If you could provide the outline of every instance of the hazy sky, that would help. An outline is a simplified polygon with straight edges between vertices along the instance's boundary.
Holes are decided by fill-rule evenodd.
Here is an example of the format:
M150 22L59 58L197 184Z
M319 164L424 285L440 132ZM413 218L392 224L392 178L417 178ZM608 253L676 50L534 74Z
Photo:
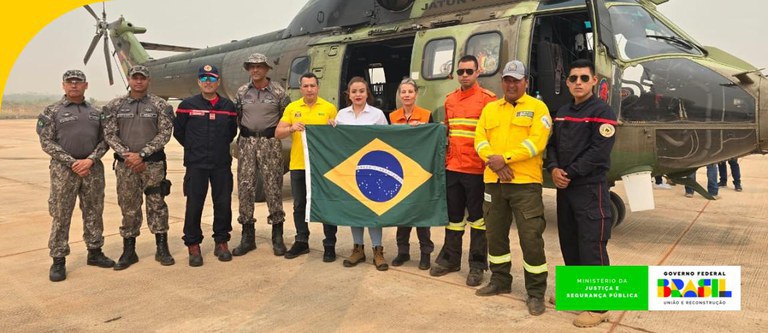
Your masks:
M285 28L307 0L161 0L115 0L107 2L108 21L113 21L122 15L135 25L147 28L147 33L136 36L142 41L198 47L212 46ZM126 91L115 66L115 85L109 88L101 45L98 46L87 66L83 66L82 59L95 31L95 21L84 9L79 8L61 17L44 28L27 46L18 59L7 82L5 94L31 92L50 94L61 94L61 73L70 68L84 69L90 82L87 96L107 100ZM702 44L716 46L741 58L760 68L768 66L768 48L764 34L767 29L768 0L736 0L727 2L716 0L671 0L658 8L671 20ZM150 52L153 57L158 58L170 54L165 52ZM93 4L93 9L101 15L101 4Z

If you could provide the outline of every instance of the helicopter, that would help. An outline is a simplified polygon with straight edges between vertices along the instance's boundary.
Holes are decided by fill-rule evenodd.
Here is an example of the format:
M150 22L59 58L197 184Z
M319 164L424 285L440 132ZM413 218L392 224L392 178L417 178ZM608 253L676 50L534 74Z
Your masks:
M300 99L299 76L310 71L320 79L319 96L343 108L345 84L354 76L362 76L371 83L375 106L388 112L397 108L396 90L401 78L410 77L419 84L419 105L433 111L433 120L444 120L444 97L457 88L452 69L457 59L466 54L476 55L482 75L477 79L483 88L499 92L502 65L513 59L521 60L529 70L529 95L540 95L551 112L572 99L566 85L569 63L577 59L592 59L598 79L595 94L610 105L619 119L608 179L611 185L629 175L665 175L677 183L688 185L710 200L712 196L688 176L699 167L750 154L768 152L768 141L759 134L768 132L768 99L760 92L768 90L768 82L758 68L715 47L701 45L656 10L664 0L309 0L285 29L222 45L198 49L187 47L140 42L136 36L147 31L122 18L109 23L103 10L101 19L88 5L84 6L97 21L97 31L83 61L87 61L102 38L109 69L109 40L123 72L140 63L152 71L152 93L165 98L182 98L198 93L195 69L206 64L216 65L226 78L218 92L230 99L249 78L242 63L252 53L264 53L270 60L272 80L284 85L292 100ZM627 211L623 199L612 190L611 199L614 227L622 222ZM156 59L151 58L146 50L178 51L177 55ZM291 142L283 140L286 165ZM545 171L545 186L554 187ZM113 83L111 69L107 73Z

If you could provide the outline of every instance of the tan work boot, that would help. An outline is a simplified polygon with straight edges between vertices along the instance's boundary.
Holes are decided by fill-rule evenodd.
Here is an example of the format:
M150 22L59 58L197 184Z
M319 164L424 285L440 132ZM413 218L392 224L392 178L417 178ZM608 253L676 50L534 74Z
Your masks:
M377 269L377 270L382 271L388 270L388 265L383 255L383 246L374 246L373 249L374 254L374 258L373 261Z
M351 256L347 259L342 262L345 267L351 267L355 266L359 263L365 261L366 259L364 252L364 245L358 244L354 244L354 247Z
M593 327L597 326L603 322L607 322L609 320L609 316L607 312L603 313L587 311L583 311L585 312L580 313L573 322L575 326L583 328Z

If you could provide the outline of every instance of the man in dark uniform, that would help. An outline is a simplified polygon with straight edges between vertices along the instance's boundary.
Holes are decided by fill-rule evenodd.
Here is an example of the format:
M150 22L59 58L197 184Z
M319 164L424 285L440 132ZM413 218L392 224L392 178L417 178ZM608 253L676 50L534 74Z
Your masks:
M201 217L210 181L211 187L214 213L213 220L213 238L216 244L214 253L220 261L230 261L232 257L227 244L230 238L232 213L231 208L231 196L233 188L233 176L231 170L232 159L229 149L229 145L237 134L236 109L233 102L217 93L221 80L216 66L206 64L199 69L197 82L201 93L183 100L179 105L174 123L174 136L184 148L184 165L187 169L184 179L184 195L187 197L183 240L189 251L189 265L197 267L203 264L200 247L203 236L201 228Z
M241 132L237 142L239 151L238 170L238 186L239 214L238 221L242 226L242 236L240 245L233 250L233 255L241 256L256 248L254 222L254 205L256 194L257 175L262 176L267 204L269 211L268 222L272 227L272 243L274 255L279 256L285 255L286 249L283 240L283 224L285 220L285 214L282 204L283 169L282 146L281 140L275 138L275 130L285 108L290 102L288 95L280 85L270 80L267 75L271 68L265 55L254 52L243 64L244 68L250 75L250 81L238 89L235 102L238 109L238 125Z
M474 147L474 141L476 126L484 106L496 99L496 94L478 85L477 80L480 74L476 57L471 55L467 55L459 59L456 72L457 78L461 86L445 98L445 123L448 129L448 149L446 155L446 188L449 224L446 228L444 244L429 274L433 276L440 276L460 270L462 253L462 241L466 225L470 225L469 271L466 281L467 286L480 286L484 271L488 269L488 248L485 223L482 210L484 185L483 178L485 163L478 155Z
M610 155L615 138L616 117L610 106L593 94L593 88L597 82L594 67L590 60L575 60L571 65L567 85L575 101L561 107L556 113L552 134L546 150L547 156L546 167L557 189L557 212L559 237L562 254L566 265L610 265L606 247L611 231L611 216L609 191L607 181L607 173L610 167ZM584 311L572 322L579 327L593 327L609 319L606 311Z
M115 262L104 255L101 249L104 243L102 214L104 206L104 168L100 159L107 151L108 147L102 136L100 125L101 112L85 100L84 93L88 86L85 74L79 70L70 70L64 73L62 86L65 94L61 100L45 108L38 118L37 130L43 151L51 156L50 169L51 185L49 201L49 214L53 217L49 241L50 255L54 260L49 273L49 279L54 282L66 279L65 258L70 252L68 243L71 220L76 200L79 196L83 220L83 237L88 250L87 264L107 268L113 267Z
M170 193L170 183L166 178L166 159L164 147L170 139L173 127L173 109L163 98L148 93L150 74L147 66L135 65L128 70L129 94L110 101L104 108L104 135L107 142L114 151L118 201L123 217L120 232L123 238L123 252L114 268L120 271L139 261L135 248L136 237L140 234L140 229L143 218L141 208L144 195L146 199L147 222L149 229L155 236L157 248L155 260L166 266L176 263L169 251L167 242L168 222L168 207L163 198Z

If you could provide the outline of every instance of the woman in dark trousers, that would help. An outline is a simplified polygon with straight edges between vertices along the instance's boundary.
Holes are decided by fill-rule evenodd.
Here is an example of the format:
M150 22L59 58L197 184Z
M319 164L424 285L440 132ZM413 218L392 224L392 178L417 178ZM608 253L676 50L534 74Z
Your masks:
M402 103L402 107L390 113L389 116L390 123L394 125L403 124L414 126L433 122L430 111L415 105L418 89L414 80L407 78L400 83L398 90L398 95ZM410 245L409 240L412 227L407 226L405 227L398 227L396 236L398 249L398 254L392 261L392 266L400 266L410 260ZM422 270L426 270L430 268L430 256L434 249L434 244L431 240L430 227L417 227L417 235L419 240L421 255L418 268Z

